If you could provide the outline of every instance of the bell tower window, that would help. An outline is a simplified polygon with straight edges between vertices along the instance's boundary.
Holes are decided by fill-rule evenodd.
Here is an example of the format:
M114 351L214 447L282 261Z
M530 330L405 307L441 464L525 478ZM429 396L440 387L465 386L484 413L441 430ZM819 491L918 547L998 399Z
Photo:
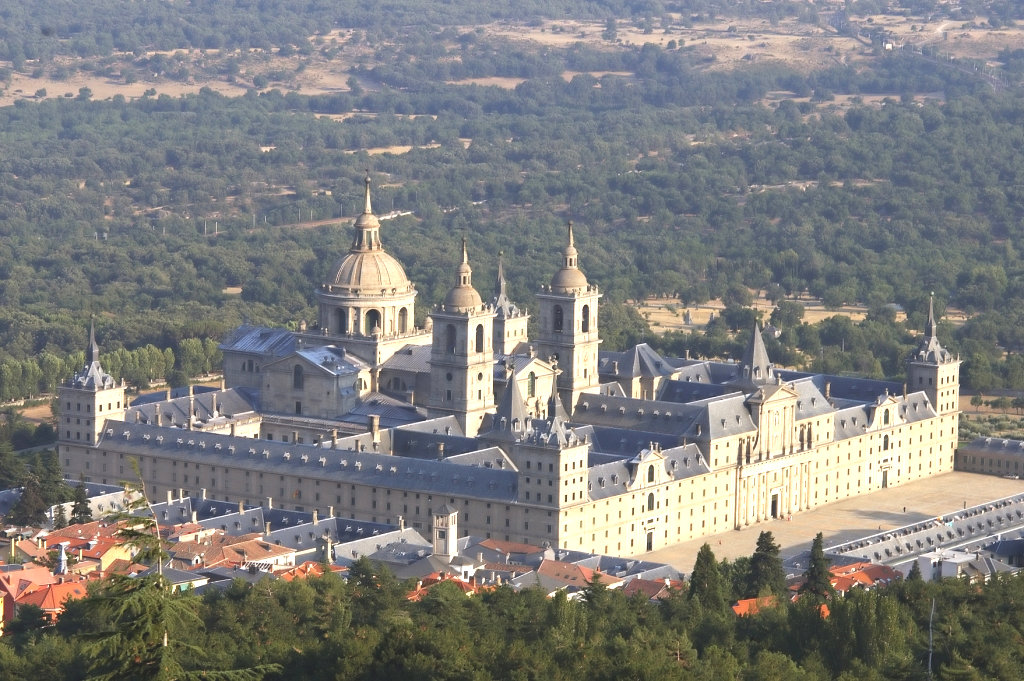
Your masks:
M553 312L553 329L555 332L559 332L563 331L564 323L564 315L562 307L559 305L555 305Z

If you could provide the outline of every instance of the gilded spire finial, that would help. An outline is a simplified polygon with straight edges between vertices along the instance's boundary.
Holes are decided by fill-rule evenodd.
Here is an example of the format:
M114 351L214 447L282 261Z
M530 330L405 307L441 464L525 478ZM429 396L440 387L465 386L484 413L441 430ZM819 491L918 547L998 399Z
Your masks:
M568 246L574 246L573 224L573 220L568 220Z
M468 264L467 239L464 235L462 238L462 262Z

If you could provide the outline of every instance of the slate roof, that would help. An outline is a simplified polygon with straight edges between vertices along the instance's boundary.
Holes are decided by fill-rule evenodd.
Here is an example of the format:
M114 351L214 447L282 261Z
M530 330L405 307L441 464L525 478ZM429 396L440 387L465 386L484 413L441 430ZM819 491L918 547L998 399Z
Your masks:
M591 501L609 498L626 492L626 485L631 481L632 471L629 459L624 458L617 461L593 465L588 470L588 491ZM682 479L711 472L697 445L690 444L661 451L664 461L664 468L667 475L673 479Z
M175 425L181 427L187 426L192 415L199 421L205 423L213 423L219 420L226 423L229 419L247 415L256 415L256 409L249 393L239 389L228 389L211 391L196 391L193 397L184 396L156 403L150 402L135 405L128 409L125 418L126 423L137 422L155 425L158 413L163 426ZM190 413L190 403L193 409Z
M404 346L382 364L382 370L393 370L414 373L430 373L429 359L432 349L430 345L416 345L410 344Z
M244 324L233 330L218 347L222 351L257 354L275 357L283 357L295 351L296 341L294 334L286 329L263 327Z
M441 495L459 495L505 502L516 501L518 480L515 471L462 465L454 463L305 445L190 431L173 431L144 424L119 423L104 429L99 446L108 451L124 451L147 456L172 456L182 461L231 466L244 458L246 469L277 474L300 474L308 477Z
M641 343L624 352L601 352L599 359L599 374L627 378L643 377L648 378L671 375L676 368L671 365L658 353L645 343Z

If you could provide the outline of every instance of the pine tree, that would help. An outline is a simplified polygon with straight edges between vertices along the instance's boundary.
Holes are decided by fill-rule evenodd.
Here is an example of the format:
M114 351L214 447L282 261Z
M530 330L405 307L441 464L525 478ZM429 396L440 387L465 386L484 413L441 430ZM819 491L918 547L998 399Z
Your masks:
M15 454L12 446L9 440L0 438L0 489L8 489L22 485L27 475L27 470L24 464Z
M67 527L68 523L67 513L63 504L56 504L54 508L53 525L53 529L61 529Z
M725 606L722 584L722 579L717 561L709 544L705 543L699 550L690 579L690 588L689 595L691 599L697 598L706 610L722 610Z
M73 524L82 524L92 522L93 519L91 507L89 503L84 481L80 481L79 485L74 488L72 500L73 504L71 511L70 522Z
M758 538L755 551L751 558L747 597L755 597L768 593L779 595L784 594L786 589L785 574L780 556L780 546L775 543L773 534L769 531L762 531Z
M7 515L7 521L15 525L32 526L40 526L46 519L46 511L48 507L42 495L38 480L33 476L29 476L26 480L19 500Z
M823 535L819 531L812 543L808 568L804 575L805 581L798 591L802 594L811 594L821 599L830 598L834 593L834 589L831 584L830 562L824 554L823 545Z
M923 581L923 577L919 563L914 560L905 580L910 581L919 582Z
M71 491L64 479L57 452L52 450L44 453L37 458L32 471L38 478L44 499L50 505L61 503L69 500Z

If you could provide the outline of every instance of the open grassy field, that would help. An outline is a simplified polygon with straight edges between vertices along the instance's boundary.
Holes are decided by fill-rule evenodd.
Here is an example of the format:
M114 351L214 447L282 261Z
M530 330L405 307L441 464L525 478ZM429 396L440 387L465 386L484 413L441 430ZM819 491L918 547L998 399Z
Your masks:
M37 77L24 73L14 73L9 84L0 93L0 107L24 98L77 96L81 88L88 88L96 100L121 95L129 99L140 97L147 91L176 96L206 88L234 96L254 88L253 79L261 76L269 79L268 87L308 94L327 94L349 90L350 68L357 63L373 64L373 48L352 40L352 30L336 30L325 36L311 38L320 48L307 57L278 56L276 52L251 51L183 50L165 53L186 67L194 75L184 82L137 73L132 67L133 55L114 55L113 76L75 69L75 61L65 58L54 65L71 67L72 76L61 79L54 77L52 68ZM463 29L482 31L485 37L510 41L538 50L582 43L608 50L651 43L666 48L693 50L700 58L701 69L730 69L757 62L774 61L807 71L837 64L863 61L877 56L867 40L839 34L824 21L814 25L791 19L774 22L763 19L718 19L705 23L670 13L668 27L658 26L646 31L620 20L615 42L603 39L604 23L562 20L529 25L494 24ZM854 18L866 30L887 32L894 50L930 45L948 56L992 61L1001 48L1024 45L1024 27L990 28L981 17L970 23L931 21L891 15ZM473 78L459 83L515 88L521 78ZM226 74L218 66L230 58L240 64L237 72ZM818 104L823 108L841 108L850 102L841 99ZM118 61L124 72L134 72L136 80L117 76ZM595 71L590 74L598 78L608 73ZM575 73L566 72L563 77L570 80Z

